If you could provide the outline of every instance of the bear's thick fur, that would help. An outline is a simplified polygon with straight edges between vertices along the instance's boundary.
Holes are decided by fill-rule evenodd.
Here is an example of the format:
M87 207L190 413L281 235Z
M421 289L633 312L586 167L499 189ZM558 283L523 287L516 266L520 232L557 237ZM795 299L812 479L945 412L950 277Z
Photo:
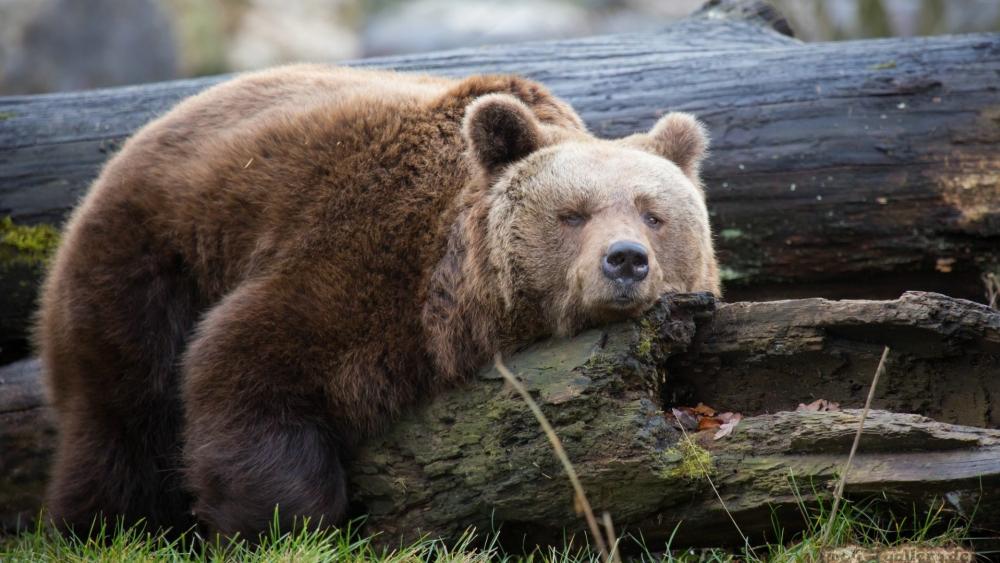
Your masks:
M664 116L650 132L615 141L595 139L570 107L533 82L513 76L478 76L462 80L317 66L294 66L243 76L193 97L139 131L107 165L71 219L45 285L36 337L61 431L47 505L55 521L85 532L98 514L180 531L199 521L213 531L254 537L271 523L276 505L286 527L294 516L336 524L346 509L345 458L358 441L379 431L406 405L460 379L495 354L537 338L637 314L664 291L718 290L718 278L698 169L707 141L696 120L680 113Z

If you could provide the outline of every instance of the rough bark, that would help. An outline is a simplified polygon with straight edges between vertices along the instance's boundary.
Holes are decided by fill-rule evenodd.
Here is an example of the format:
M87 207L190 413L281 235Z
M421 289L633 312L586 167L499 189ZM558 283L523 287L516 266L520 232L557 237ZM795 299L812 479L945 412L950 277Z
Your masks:
M39 514L49 462L55 443L54 421L50 407L46 404L37 361L25 360L0 368L0 532L11 529L32 521Z
M981 298L980 272L996 268L1000 236L1000 186L998 152L1000 121L996 76L1000 69L1000 34L803 44L774 30L788 25L752 0L727 2L662 32L500 46L358 61L348 64L459 76L485 72L515 72L540 80L577 107L593 132L614 138L647 129L664 111L692 111L708 124L714 140L713 155L704 170L729 297L735 299L814 296L888 298L910 289L932 290L969 298ZM131 132L181 99L225 78L209 78L67 94L0 98L0 213L24 224L60 224L104 162ZM22 336L37 269L16 281L0 272L0 335ZM29 290L8 299L8 288L21 288L26 276Z
M810 300L716 305L706 294L670 296L640 320L588 331L571 339L540 342L506 361L532 392L559 434L597 510L609 510L621 530L642 533L650 541L668 537L679 522L677 543L715 545L739 540L698 463L705 463L728 506L745 533L759 536L772 530L772 513L789 531L802 524L795 494L809 507L828 490L850 446L859 412L776 412L817 396L857 408L883 344L894 348L877 404L917 414L878 411L869 418L847 489L852 496L885 492L894 502L926 504L944 499L950 510L966 515L976 508L976 523L987 528L1000 526L1000 426L987 397L1000 395L1000 314L981 305L933 294L911 293L889 302ZM427 533L454 538L470 525L485 531L498 524L512 537L541 542L559 541L563 531L583 529L572 508L571 491L539 427L520 398L508 390L494 370L484 370L475 380L412 410L385 435L371 441L358 454L351 468L354 502L368 514L368 525L390 539ZM0 370L0 519L5 524L36 514L52 433L33 361ZM711 432L695 433L689 443L662 413L679 392L718 408L738 410L746 417L731 436L713 441ZM749 387L767 379L777 366L797 366L779 374L785 394ZM986 396L987 401L964 404L953 398ZM928 384L929 377L950 381L949 386Z
M1000 315L994 310L965 301L932 294L908 293L896 301L831 301L812 299L790 301L733 303L720 308L687 352L672 356L665 366L672 375L666 399L692 405L703 399L728 410L755 413L794 409L798 404L824 398L861 406L885 344L892 347L887 376L881 383L874 400L875 407L900 412L917 412L939 420L971 426L1000 428L1000 411L992 404L1000 395Z

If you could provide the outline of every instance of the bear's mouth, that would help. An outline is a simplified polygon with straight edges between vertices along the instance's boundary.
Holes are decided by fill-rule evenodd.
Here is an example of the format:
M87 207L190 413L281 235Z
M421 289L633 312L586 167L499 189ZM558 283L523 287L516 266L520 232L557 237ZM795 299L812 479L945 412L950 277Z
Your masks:
M627 296L614 296L608 303L611 307L618 308L629 308L635 305L637 300L634 296L629 295Z
M644 295L639 292L635 286L624 286L615 284L609 295L602 303L603 307L611 311L620 312L631 312L643 309L647 303Z

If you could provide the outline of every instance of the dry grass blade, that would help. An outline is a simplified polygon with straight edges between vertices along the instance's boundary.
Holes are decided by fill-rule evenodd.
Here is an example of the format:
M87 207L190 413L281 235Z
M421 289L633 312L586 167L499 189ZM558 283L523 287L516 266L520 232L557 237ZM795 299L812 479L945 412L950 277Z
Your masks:
M869 390L850 452L834 492L834 497L830 513L820 543L820 548L828 545L829 538L832 531L846 483L847 476L858 448L864 425L865 420L870 410L871 405L878 382L885 369L886 361L890 350L887 345L883 351Z
M618 552L618 541L615 532L611 516L609 512L605 511L603 514L603 522L607 536L608 543L611 547L611 550L609 560L615 563L621 563L620 555Z
M742 531L711 478L709 468L705 466L701 459L697 456L692 456L698 464L720 504L733 524L737 532L741 536L747 549L755 558L759 558L750 543L749 539ZM678 422L677 426L681 429L685 439L690 444L695 446L694 442L683 425Z
M992 308L998 308L998 300L1000 300L1000 278L993 272L982 275L982 280L985 286L987 304Z
M561 462L574 490L577 504L583 512L595 544L603 561L609 561L609 553L605 539L599 527L588 499L580 482L574 467L570 461L556 433L540 408L524 387L503 363L499 353L495 357L495 367L504 378L522 397L542 427L557 457Z

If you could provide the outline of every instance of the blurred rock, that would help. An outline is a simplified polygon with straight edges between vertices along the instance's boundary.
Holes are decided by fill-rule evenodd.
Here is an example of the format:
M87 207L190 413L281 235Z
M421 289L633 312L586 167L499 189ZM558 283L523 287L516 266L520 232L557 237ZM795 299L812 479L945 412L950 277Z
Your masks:
M505 2L485 0L471 0L460 2L449 0L417 0L392 6L372 15L368 20L363 31L363 52L365 56L415 52L518 41L572 37L590 33L592 27L586 10L579 6L556 0L513 0Z
M171 79L177 77L177 58L170 20L156 0L0 0L0 94L22 94L82 89Z
M788 18L798 38L808 41L822 41L897 36L918 36L1000 30L1000 3L995 0L771 0L778 10Z
M599 2L607 4L594 6L602 11L596 13L592 12L594 33L603 34L637 32L648 32L661 30L672 22L685 18L702 6L708 0L672 0L668 2L660 0L586 0L591 6Z
M698 9L708 1L706 0L673 0L669 1L657 0L624 0L623 5L624 11L640 14L648 18L656 18L667 21L673 21L686 17Z
M359 16L358 2L354 0L250 0L238 23L226 56L232 70L245 70L293 62L330 62L359 56L359 41L353 25Z

